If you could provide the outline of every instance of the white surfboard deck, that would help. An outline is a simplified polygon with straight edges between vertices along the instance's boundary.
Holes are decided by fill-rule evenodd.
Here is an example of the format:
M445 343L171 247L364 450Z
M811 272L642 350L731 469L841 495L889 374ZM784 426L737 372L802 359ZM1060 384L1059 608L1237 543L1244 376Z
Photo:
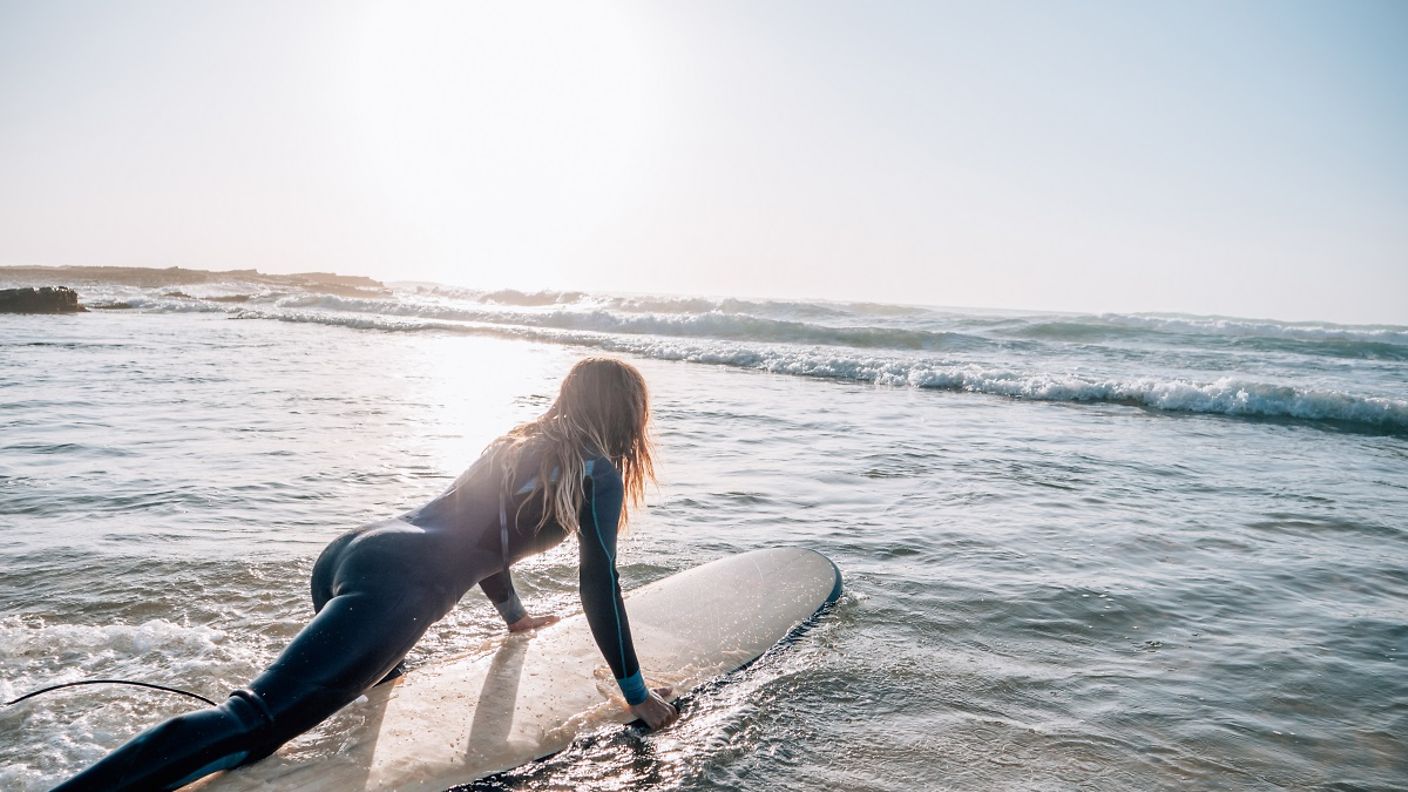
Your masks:
M491 652L419 669L368 693L366 697L333 717L357 720L337 755L309 763L275 754L258 763L207 778L187 788L204 792L425 790L436 792L510 769L566 749L577 735L602 725L633 720L581 614L531 634L505 637ZM802 548L775 548L748 552L709 563L631 591L624 599L638 657L649 686L672 685L676 697L754 660L841 594L840 572L824 555Z

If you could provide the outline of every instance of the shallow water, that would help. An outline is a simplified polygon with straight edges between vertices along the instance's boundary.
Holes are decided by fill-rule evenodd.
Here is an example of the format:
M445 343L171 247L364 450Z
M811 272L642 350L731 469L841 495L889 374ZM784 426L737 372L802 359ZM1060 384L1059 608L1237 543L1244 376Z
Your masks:
M481 789L1389 789L1408 786L1408 525L1408 439L1399 424L1408 362L1401 330L1120 317L1071 320L944 314L945 329L978 338L958 353L887 340L859 347L857 326L921 330L908 309L798 304L731 307L808 323L803 340L730 334L740 323L716 303L689 306L682 333L663 325L552 339L544 331L569 320L500 323L492 334L433 324L393 329L413 311L351 312L316 297L323 313L254 317L247 305L187 310L151 298L142 308L62 317L0 317L0 698L71 678L126 677L176 685L215 697L248 681L308 618L307 571L322 544L347 528L418 504L445 486L498 431L541 410L583 345L621 352L643 369L653 388L663 480L621 551L627 588L730 553L783 543L820 549L843 569L848 593L803 639L692 699L678 727L647 737L609 728L587 735L565 754L471 787ZM67 689L0 712L0 788L44 790L159 718L186 710L190 701L125 688ZM1146 395L1183 381L1185 408L1149 397L1069 398L980 387L935 387L916 372L948 367L1007 373L984 382L1150 383ZM493 610L474 592L412 652L411 668L479 647L501 629ZM530 608L568 612L575 608L575 557L566 548L526 562L515 573ZM336 752L336 718L287 749L310 758ZM1269 388L1217 410L1218 376ZM603 323L660 307L630 300L570 321ZM839 344L817 335L828 323L851 328ZM1330 407L1297 415L1296 400Z

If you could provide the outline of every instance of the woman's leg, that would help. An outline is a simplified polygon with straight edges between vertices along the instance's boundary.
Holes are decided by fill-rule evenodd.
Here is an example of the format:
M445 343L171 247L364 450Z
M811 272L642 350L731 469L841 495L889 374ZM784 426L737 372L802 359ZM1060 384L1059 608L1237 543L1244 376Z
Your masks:
M423 586L403 585L385 593L343 593L334 597L264 673L251 682L250 689L266 705L273 722L270 745L251 759L262 758L293 737L304 732L387 677L433 623L443 617L453 605L444 594Z
M144 792L174 789L208 774L258 760L352 701L392 670L428 628L448 611L443 594L426 587L411 586L381 593L351 592L332 597L268 670L255 679L248 690L237 691L220 706L178 716L140 734L74 778L56 788L53 792Z
M175 717L144 732L79 775L55 788L54 792L67 792L109 790L156 790L173 789L209 773L235 766L249 757L252 738L266 728L265 719L256 705L240 694L233 694L224 704Z

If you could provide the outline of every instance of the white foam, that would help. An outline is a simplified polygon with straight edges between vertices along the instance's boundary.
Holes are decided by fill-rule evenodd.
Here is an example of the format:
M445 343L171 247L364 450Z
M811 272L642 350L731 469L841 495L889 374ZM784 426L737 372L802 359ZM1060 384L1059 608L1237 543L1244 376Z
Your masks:
M156 657L164 660L206 658L216 654L217 645L226 637L222 631L207 626L184 626L160 618L134 625L120 624L94 625L72 624L47 624L42 618L11 616L0 620L0 696L6 700L38 687L91 677L95 670L109 671L117 664L138 665Z
M261 659L251 645L227 641L225 632L208 626L189 626L158 618L137 624L50 624L36 616L0 618L0 700L9 700L54 684L88 679L117 678L177 686L218 700L236 684L242 684ZM202 705L180 696L117 686L83 687L55 691L0 710L0 790L44 790L97 759L148 724Z

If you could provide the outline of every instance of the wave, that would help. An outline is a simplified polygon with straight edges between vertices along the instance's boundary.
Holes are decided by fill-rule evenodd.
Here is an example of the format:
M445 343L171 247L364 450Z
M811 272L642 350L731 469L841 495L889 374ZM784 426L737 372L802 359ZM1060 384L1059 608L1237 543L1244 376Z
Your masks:
M101 298L85 303L89 308L104 310L138 310L150 313L227 313L232 309L226 304L185 296L163 295L159 296L139 295Z
M1213 317L1179 317L1110 314L1098 316L1070 317L1035 317L1007 321L981 328L996 336L1052 343L1106 345L1129 348L1131 344L1158 349L1198 347L1252 353L1287 353L1310 356L1395 361L1408 360L1408 329L1391 326L1342 326L1323 324L1289 324L1266 321L1238 320Z
M1364 325L1348 326L1323 323L1288 323L1213 317L1132 314L1104 314L1100 315L1065 317L1039 317L1007 322L1005 326L997 328L999 332L1021 337L1073 341L1084 341L1147 337L1151 335L1188 336L1226 341L1259 340L1277 340L1336 345L1346 349L1358 344L1376 348L1395 348L1408 351L1408 328L1385 325Z
M1227 336L1275 337L1316 340L1357 341L1408 346L1408 328L1390 325L1342 325L1330 323L1302 322L1278 322L1271 320L1255 320L1226 317L1155 314L1104 314L1099 319L1123 326L1148 328L1158 331Z
M530 307L549 305L591 307L640 313L693 314L715 313L746 314L776 318L821 318L851 320L867 317L889 317L923 322L950 319L964 325L990 327L1026 337L1078 340L1126 335L1131 330L1166 334L1346 341L1408 346L1408 327L1388 325L1344 325L1320 322L1291 322L1177 314L1090 314L995 313L989 317L922 307L859 302L800 301L694 297L597 295L578 291L523 292L511 289L487 291L438 287L425 292L481 303Z
M4 659L43 656L60 649L72 657L90 658L103 655L136 656L153 653L168 654L173 652L203 654L211 652L226 635L220 630L204 626L185 626L162 619L153 619L136 625L118 624L89 625L79 624L48 624L40 617L8 616L0 620L0 639L9 650ZM9 686L0 695L7 695L17 689Z
M328 295L297 295L276 300L278 308L313 309L374 315L635 335L663 335L677 337L909 350L930 350L986 347L999 343L979 336L938 330L860 325L834 325L788 319L771 318L738 312L711 311L704 313L624 313L601 308L553 309L525 311L453 303L355 299Z
M1206 383L1180 378L1139 377L1106 379L1070 374L1063 375L962 363L925 362L833 350L760 344L749 347L648 336L637 337L539 327L307 313L273 313L245 310L234 315L239 318L302 322L384 331L439 331L572 345L657 359L727 366L787 375L992 395L1026 400L1124 404L1159 411L1333 423L1357 430L1408 435L1408 399L1357 395L1326 388L1311 388L1222 377Z
M1048 314L974 316L913 307L870 304L671 297L592 295L580 292L453 291L436 291L437 296L454 298L455 302L357 299L311 294L280 300L282 305L468 321L481 321L610 332L916 350L1035 343L1117 345L1154 342L1159 347L1197 345L1254 352L1278 352L1359 359L1408 360L1408 328L1389 326L1351 326L1166 315L1118 314L1060 316Z
M49 685L98 676L109 676L114 669L123 675L123 670L158 663L176 676L208 667L215 658L223 659L230 653L222 647L226 635L221 631L207 626L186 626L156 618L139 624L48 624L43 618L35 616L8 616L0 619L0 669L0 701L5 701ZM61 668L43 660L60 655L65 658Z
M1195 348L1255 355L1282 354L1393 361L1408 361L1408 328L1383 325L1355 326L1173 315L1139 314L1068 315L999 313L977 314L878 304L748 300L724 298L595 295L577 291L486 291L422 285L381 294L339 294L322 291L285 292L237 290L234 283L210 285L228 293L195 297L183 292L113 295L113 302L89 301L90 307L125 307L160 312L232 310L237 305L325 311L626 334L902 350L952 350L996 347L1059 350L1074 347L1105 347L1130 352L1138 347L1163 356L1171 348Z
M772 317L809 318L844 318L859 315L904 316L917 310L909 307L867 303L836 303L801 301L756 300L683 296L631 296L599 295L576 291L547 291L526 292L510 289L488 291L442 287L417 289L418 293L429 294L482 303L529 307L550 305L608 309L637 313L691 314L716 313L740 313Z
M1398 398L1330 387L1301 375L1326 368L1306 367L1304 358L1281 357L1264 381L1222 374L1229 367L1220 364L1203 375L1181 371L1165 376L1067 374L1049 372L1079 344L1080 365L1088 369L1129 368L1136 352L1141 369L1186 366L1191 350L1234 351L1241 357L1224 359L1236 370L1265 370L1268 352L1408 361L1408 330L1387 326L1299 325L1212 317L1117 314L1090 316L945 314L925 309L901 309L909 314L856 314L864 306L816 305L819 313L837 313L808 320L759 315L743 309L798 313L803 303L770 303L702 298L606 297L574 292L473 292L423 288L384 296L342 296L325 293L253 293L242 303L179 296L121 295L129 306L152 312L219 312L237 318L317 323L380 331L444 331L567 344L656 358L757 369L782 374L979 393L1034 400L1130 404L1161 411L1335 422L1381 432L1408 433L1408 402ZM994 361L1013 360L1014 369L994 368Z

